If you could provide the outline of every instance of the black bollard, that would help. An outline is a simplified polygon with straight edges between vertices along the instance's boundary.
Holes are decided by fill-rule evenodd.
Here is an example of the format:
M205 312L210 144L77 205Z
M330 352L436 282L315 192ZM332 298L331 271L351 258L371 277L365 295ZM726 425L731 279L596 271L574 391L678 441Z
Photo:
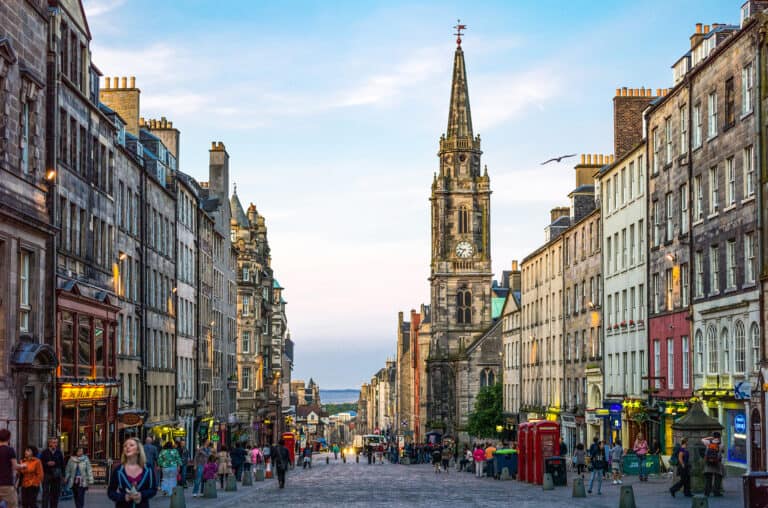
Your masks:
M329 458L330 457L326 456L326 464L329 464Z

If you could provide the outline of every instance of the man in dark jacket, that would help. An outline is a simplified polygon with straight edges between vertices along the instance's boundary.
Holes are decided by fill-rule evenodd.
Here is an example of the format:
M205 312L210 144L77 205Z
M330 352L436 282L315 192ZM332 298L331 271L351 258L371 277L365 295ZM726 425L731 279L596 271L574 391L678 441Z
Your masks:
M48 439L48 446L41 454L40 458L43 468L44 476L42 486L43 490L42 499L42 508L57 508L59 499L64 468L64 458L62 453L58 446L58 439L54 437Z
M284 488L285 484L286 472L290 464L290 454L288 450L285 446L285 440L280 439L277 446L272 447L270 454L271 458L275 471L276 471L279 484L279 488Z
M237 443L233 449L231 450L230 455L233 470L237 481L240 481L241 479L243 467L245 463L246 452L241 443Z

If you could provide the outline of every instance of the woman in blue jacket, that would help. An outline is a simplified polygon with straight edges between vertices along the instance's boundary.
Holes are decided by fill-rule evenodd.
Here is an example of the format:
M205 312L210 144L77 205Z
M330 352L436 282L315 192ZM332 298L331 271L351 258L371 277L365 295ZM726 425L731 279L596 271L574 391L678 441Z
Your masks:
M113 470L109 480L108 493L109 498L114 501L116 508L149 508L149 500L157 494L158 487L153 468L146 466L146 459L143 448L136 438L128 438L124 443L120 466Z

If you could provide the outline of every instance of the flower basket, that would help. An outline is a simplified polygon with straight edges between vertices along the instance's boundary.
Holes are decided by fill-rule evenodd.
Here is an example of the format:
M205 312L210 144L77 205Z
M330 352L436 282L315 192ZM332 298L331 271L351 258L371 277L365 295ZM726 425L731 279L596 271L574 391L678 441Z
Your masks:
M630 320L629 323L630 326L635 326L635 324L634 320Z
M618 330L619 329L619 325L617 324L616 323L613 327L614 330Z
M627 323L626 321L622 321L621 324L620 324L622 328L626 328L627 327Z

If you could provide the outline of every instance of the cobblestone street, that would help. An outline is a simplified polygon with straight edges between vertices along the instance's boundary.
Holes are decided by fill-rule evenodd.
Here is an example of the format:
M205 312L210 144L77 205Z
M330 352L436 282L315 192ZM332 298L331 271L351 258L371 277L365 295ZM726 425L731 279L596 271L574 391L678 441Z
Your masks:
M231 508L238 506L253 506L255 502L279 505L324 506L377 506L433 506L437 507L502 506L518 508L548 506L556 507L613 508L618 506L619 488L608 481L603 483L603 496L591 495L584 499L572 499L571 484L546 493L539 487L512 481L498 481L491 479L478 479L468 473L459 473L454 470L447 474L435 474L429 465L375 465L335 462L325 465L325 456L318 456L312 470L297 469L289 472L285 490L278 489L276 481L255 482L253 487L238 486L238 492L219 492L216 500L191 497L191 489L187 489L187 507L224 506ZM637 506L658 508L667 507L691 507L691 501L680 493L673 500L667 491L672 482L667 478L652 478L649 482L641 484L630 476L624 484L633 484ZM725 497L708 499L710 508L740 508L743 504L741 490L741 478L731 478L725 480ZM103 488L96 488L89 491L85 506L92 508L112 506ZM170 505L170 499L159 496L153 500L152 506L164 508ZM60 503L61 508L73 508L72 500Z

